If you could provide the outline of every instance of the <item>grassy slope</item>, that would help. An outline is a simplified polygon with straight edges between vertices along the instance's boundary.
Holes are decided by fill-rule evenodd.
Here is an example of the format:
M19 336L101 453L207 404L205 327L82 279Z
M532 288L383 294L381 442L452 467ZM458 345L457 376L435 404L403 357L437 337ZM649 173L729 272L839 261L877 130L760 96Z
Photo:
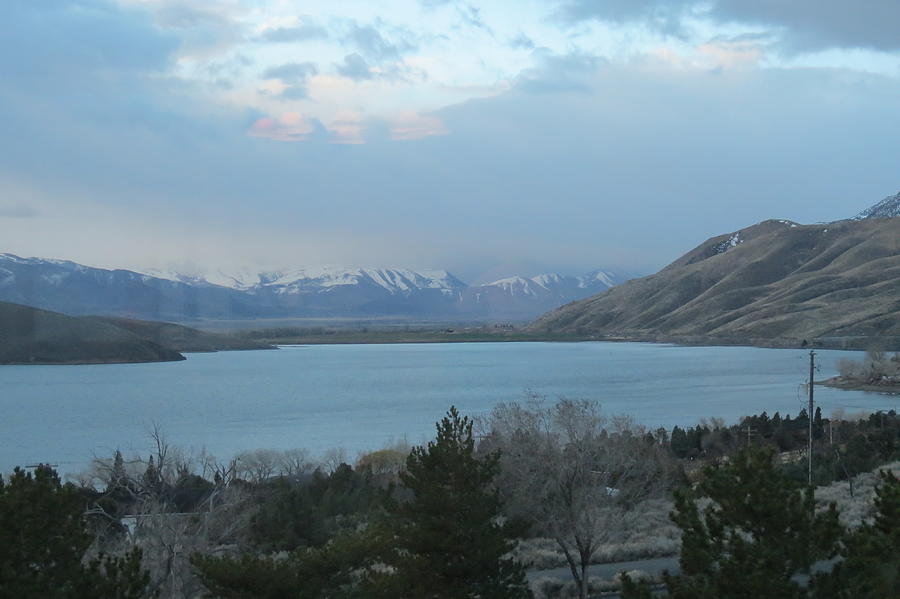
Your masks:
M0 302L0 364L56 364L146 362L184 360L183 356L178 352L111 324L72 317L57 313L15 304Z
M527 331L643 337L702 338L727 341L790 340L864 337L900 340L900 219L875 219L793 227L778 221L767 221L740 231L743 242L718 254L714 249L729 241L731 234L712 238L656 274L631 281L589 299L570 304L547 314L528 327Z

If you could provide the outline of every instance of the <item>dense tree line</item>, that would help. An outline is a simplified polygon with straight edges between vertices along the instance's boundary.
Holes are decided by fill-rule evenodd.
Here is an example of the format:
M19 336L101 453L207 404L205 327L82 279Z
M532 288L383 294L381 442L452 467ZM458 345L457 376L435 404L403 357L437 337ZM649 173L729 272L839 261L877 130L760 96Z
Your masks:
M820 409L816 408L813 418L813 482L820 485L836 480L845 480L889 461L900 459L900 415L895 411L879 412L857 419L823 418ZM780 453L793 452L806 452L809 433L809 419L805 408L794 418L776 413L770 417L767 413L743 418L739 424L726 426L720 421L705 422L686 429L675 426L670 435L669 446L672 454L681 459L714 459L733 454L747 445L769 447ZM785 461L784 470L798 481L806 481L807 474L805 462L796 459Z

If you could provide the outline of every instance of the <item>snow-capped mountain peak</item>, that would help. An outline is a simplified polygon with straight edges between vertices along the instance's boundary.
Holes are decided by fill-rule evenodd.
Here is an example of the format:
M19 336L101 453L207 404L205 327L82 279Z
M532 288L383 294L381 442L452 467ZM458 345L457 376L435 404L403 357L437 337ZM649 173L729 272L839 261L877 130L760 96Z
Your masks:
M581 298L604 290L624 281L628 277L601 270L597 270L578 277L563 275L556 273L547 273L528 278L517 276L501 279L479 287L484 288L498 288L513 296L525 296L562 298L568 301Z
M601 285L607 287L612 287L622 282L629 277L620 274L602 270L596 270L578 278L580 288L589 288Z
M268 318L408 316L419 318L423 316L456 319L529 319L560 305L598 293L625 278L599 270L580 277L548 273L531 277L513 276L484 285L469 286L444 269L313 267L261 271L245 268L228 272L220 270L177 269L132 271L95 268L64 260L25 258L11 254L0 254L0 300L75 314L101 314L180 321L201 318L245 319Z
M495 281L482 286L483 287L492 287L500 289L509 294L514 296L519 295L526 295L535 296L541 291L546 291L546 288L542 285L531 279L527 279L520 276L513 276Z
M548 289L563 283L566 277L556 273L549 273L535 276L531 278L532 281L541 286Z
M407 294L416 290L428 289L453 290L465 288L466 284L444 270L430 270L416 271L404 268L352 268L337 266L319 266L256 272L246 269L233 272L215 271L194 274L148 269L142 272L154 277L195 285L216 285L242 291L267 289L283 293L304 293L314 291L325 291L336 286L376 286L392 294Z

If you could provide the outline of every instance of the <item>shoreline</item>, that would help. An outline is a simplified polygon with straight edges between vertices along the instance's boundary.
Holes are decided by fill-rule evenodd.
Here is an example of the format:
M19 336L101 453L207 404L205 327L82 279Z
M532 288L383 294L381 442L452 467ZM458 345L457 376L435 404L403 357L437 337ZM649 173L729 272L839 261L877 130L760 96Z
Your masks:
M481 328L457 330L449 327L441 330L398 331L394 330L340 330L296 336L289 335L251 338L264 347L241 347L205 349L195 348L179 350L185 354L227 351L248 351L258 349L275 349L280 346L325 345L374 345L464 343L571 343L588 342L668 344L687 347L751 347L769 349L790 349L862 351L877 338L853 338L853 346L843 341L813 339L809 341L800 339L778 338L729 338L698 336L573 334L569 333L539 333L512 331L486 331ZM7 362L0 365L32 365L55 366L148 363L182 361L178 360L134 360L108 359L49 362ZM815 383L836 388L892 394L900 394L900 386L869 385L835 378Z
M173 363L186 361L187 357L183 356L179 358L169 359L143 360L115 359L116 358L105 359L83 360L57 361L26 361L4 362L0 363L0 366L69 366L92 365L133 364Z
M751 347L771 349L786 349L864 351L869 343L861 343L857 346L814 339L810 342L802 339L773 338L729 338L694 336L640 335L610 335L554 333L459 331L448 329L444 331L336 331L330 333L295 336L280 336L260 337L255 339L278 346L286 345L396 344L490 342L621 342L669 344L690 347Z
M820 381L816 381L815 384L828 387L846 390L854 390L868 392L879 393L885 395L900 395L900 385L886 384L878 385L852 379L848 379L838 376Z

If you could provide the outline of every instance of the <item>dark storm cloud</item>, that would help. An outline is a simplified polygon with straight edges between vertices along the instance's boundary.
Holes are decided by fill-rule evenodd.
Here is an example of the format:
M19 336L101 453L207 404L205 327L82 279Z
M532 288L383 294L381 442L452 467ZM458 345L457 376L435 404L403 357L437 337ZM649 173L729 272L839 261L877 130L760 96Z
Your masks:
M799 50L816 50L832 47L855 48L867 48L886 51L900 50L900 2L893 0L876 0L856 2L849 0L717 0L712 9L712 15L721 21L735 21L784 28L786 32L785 43L791 48Z
M791 52L817 50L832 48L867 48L885 51L900 50L900 3L892 0L857 2L845 0L715 0L709 2L699 2L695 0L561 0L556 8L557 16L568 22L597 20L621 23L640 23L668 34L682 36L686 33L685 16L707 17L720 24L731 23L769 27L781 34L782 49Z

